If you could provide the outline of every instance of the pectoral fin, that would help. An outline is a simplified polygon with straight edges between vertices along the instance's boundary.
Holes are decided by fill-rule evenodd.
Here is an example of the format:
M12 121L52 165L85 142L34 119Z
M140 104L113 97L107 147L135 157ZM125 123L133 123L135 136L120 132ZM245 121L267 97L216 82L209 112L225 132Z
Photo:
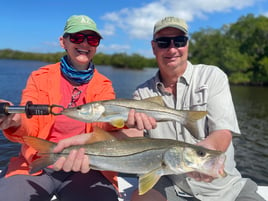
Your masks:
M139 178L139 195L142 195L149 191L149 190L153 188L153 186L157 183L161 176L160 171L161 171L160 168L155 170L154 170L144 175L141 175Z
M110 122L114 127L119 128L123 128L125 124L125 123L123 119L116 119L114 120L113 120Z

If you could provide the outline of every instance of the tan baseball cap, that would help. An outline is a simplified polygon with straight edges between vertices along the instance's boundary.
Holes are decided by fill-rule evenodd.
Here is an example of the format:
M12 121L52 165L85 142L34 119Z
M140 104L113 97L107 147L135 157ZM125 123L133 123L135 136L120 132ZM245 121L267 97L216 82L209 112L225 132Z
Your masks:
M186 34L188 34L188 26L184 20L183 19L170 16L171 17L166 17L162 19L157 22L156 23L154 27L153 35L154 35L161 30L165 28L170 27L176 28L182 31Z

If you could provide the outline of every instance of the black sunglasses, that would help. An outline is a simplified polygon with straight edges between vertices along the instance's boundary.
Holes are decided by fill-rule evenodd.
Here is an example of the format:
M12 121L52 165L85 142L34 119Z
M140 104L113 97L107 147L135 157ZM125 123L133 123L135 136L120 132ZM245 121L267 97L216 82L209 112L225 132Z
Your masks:
M172 40L174 45L177 48L181 47L185 47L187 45L188 37L186 36L177 36L175 37L160 37L153 40L153 41L157 43L158 47L162 49L170 47L171 43Z
M89 35L81 33L75 33L74 34L70 34L66 35L69 36L69 40L73 43L78 44L82 43L85 39L86 38L89 45L96 47L99 45L100 41L101 38L99 36L95 35Z

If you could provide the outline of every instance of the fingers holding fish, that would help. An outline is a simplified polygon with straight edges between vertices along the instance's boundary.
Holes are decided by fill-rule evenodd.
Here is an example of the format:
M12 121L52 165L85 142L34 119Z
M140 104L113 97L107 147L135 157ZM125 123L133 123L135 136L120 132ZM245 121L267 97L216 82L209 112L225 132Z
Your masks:
M71 150L67 158L66 159L65 163L63 165L62 169L66 172L70 172L72 169L75 163L75 159L77 154L77 150ZM78 161L80 161L79 159Z
M62 156L62 157L59 158L52 166L55 171L59 171L62 170L63 165L66 160L66 158Z
M62 170L66 172L68 172L72 171L77 172L79 171L83 173L87 173L90 169L88 163L89 165L89 160L87 156L85 154L85 149L83 148L79 148L81 149L75 150L75 149L70 151L69 156L68 154L67 158L63 157L60 157L55 163L54 162L53 169L57 171Z
M88 163L89 165L89 160L87 156L85 154L85 148L81 148L77 150L72 150L67 157L68 158L62 157L61 157L54 163L53 168L53 169L57 171L62 170L67 171L65 172L73 171L77 172L80 171L83 173L87 173L90 169ZM82 145L87 143L91 138L91 134L80 134L82 135L75 136L61 140L56 146L53 150L54 153L58 153L70 146L77 145Z
M127 127L132 128L136 127L135 126L135 110L134 109L130 109L128 115L127 124L126 122L127 126Z
M156 120L152 117L148 116L144 113L136 113L137 117L136 118L137 123L137 127L141 129L138 130L144 130L144 129L148 130L156 128Z
M88 173L90 170L90 166L88 165L89 163L89 157L85 155L83 155L83 161L82 162L80 171L83 173Z
M89 157L85 155L85 149L83 148L78 149L80 150L76 150L76 155L74 157L73 163L71 169L71 170L77 172L79 171L83 173L87 173L90 170L89 165Z
M149 116L144 113L141 113L137 112L133 109L132 108L129 112L128 116L127 125L130 128L134 128L134 127L138 129L138 130L142 130L146 129L148 130L156 128L156 120L152 117Z
M139 130L144 130L145 128L145 126L149 126L150 128L149 122L148 124L148 119L145 117L148 117L144 115L146 114L140 113L136 113L135 111L135 127Z
M87 156L85 154L85 149L83 148L79 148L81 149L71 151L67 158L63 157L61 157L55 162L53 166L54 170L63 170L66 172L73 171L77 172L80 171L83 173L87 173L90 169L88 163L89 165L89 160ZM86 134L83 134L64 139L60 141L59 142L53 150L54 154L60 152L66 148L70 146L77 145L81 145L85 144L91 139L92 135L90 133Z

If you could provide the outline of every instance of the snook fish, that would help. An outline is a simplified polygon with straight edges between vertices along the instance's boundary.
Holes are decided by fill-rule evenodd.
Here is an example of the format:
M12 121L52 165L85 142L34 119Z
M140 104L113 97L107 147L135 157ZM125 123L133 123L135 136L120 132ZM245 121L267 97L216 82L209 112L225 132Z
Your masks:
M111 123L114 127L120 128L124 127L124 122L127 120L129 111L130 109L134 109L138 112L145 113L150 116L155 118L157 122L158 121L176 121L180 123L188 129L191 134L196 135L197 130L196 127L196 121L204 116L208 113L205 111L200 111L178 110L173 109L165 106L161 96L153 97L141 100L125 99L119 99L100 101L93 102L82 105L75 107L65 109L60 113L74 119L85 122L107 122Z
M118 140L114 138L108 133L99 128L96 128L92 134L91 142L89 144L76 146L71 146L65 149L60 153L53 153L53 149L56 145L55 143L34 137L26 136L24 138L25 143L38 151L38 156L41 157L31 163L31 173L36 172L54 163L60 156L66 156L74 149L85 148L85 153L89 158L90 163L89 165L91 169L100 170L112 171L131 174L135 174L139 175L139 194L143 194L152 188L163 175L176 174L180 174L195 171L217 178L227 176L223 169L224 167L225 156L223 152L208 149L198 146L174 140L165 139L139 138L129 138ZM105 139L107 135L110 140L98 141L97 138L104 139ZM94 136L97 136L95 140L96 140L94 143ZM104 137L99 137L103 135Z

